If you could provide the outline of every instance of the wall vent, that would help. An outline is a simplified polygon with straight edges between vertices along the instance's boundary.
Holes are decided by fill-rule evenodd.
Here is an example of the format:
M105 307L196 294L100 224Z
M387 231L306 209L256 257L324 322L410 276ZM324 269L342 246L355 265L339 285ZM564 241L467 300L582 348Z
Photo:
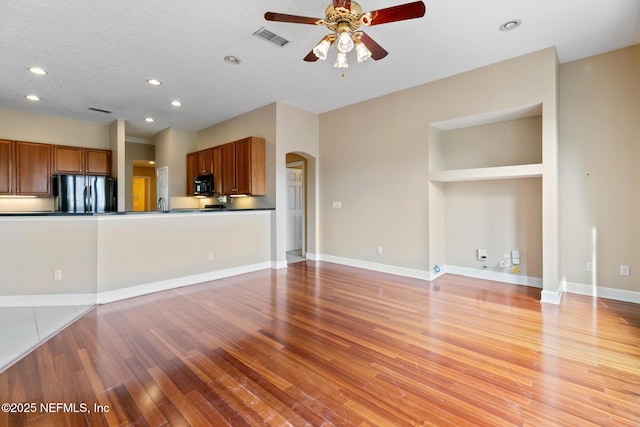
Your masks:
M275 44L281 47L290 42L282 37L265 28L266 27L262 27L252 34L257 37L258 37Z

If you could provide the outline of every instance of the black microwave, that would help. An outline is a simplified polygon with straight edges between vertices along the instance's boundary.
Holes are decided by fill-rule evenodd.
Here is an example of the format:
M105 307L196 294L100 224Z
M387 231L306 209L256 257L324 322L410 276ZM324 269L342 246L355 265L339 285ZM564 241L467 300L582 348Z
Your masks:
M213 174L202 174L194 177L194 196L213 196Z

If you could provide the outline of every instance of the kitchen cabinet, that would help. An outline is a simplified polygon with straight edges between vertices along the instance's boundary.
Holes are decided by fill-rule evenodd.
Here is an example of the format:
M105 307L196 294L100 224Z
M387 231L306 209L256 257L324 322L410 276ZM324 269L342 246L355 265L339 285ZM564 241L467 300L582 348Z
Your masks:
M13 195L24 195L47 196L51 195L51 166L52 146L47 144L34 143L28 142L14 142L15 174L15 187Z
M187 173L186 192L187 196L192 196L194 191L194 179L201 174L213 174L214 194L218 195L222 194L221 165L221 151L220 147L214 147L187 154L186 159L187 163L186 167Z
M210 148L197 152L197 156L198 174L213 174L213 150L214 149Z
M60 174L76 174L97 175L110 176L111 172L111 151L78 147L74 147L55 145L53 148L53 172Z
M212 155L213 163L213 188L214 194L222 194L222 165L221 152L222 150L220 146L216 146L218 147L213 147L213 157Z
M265 142L264 138L250 137L220 146L222 191L224 195L265 195Z
M198 164L198 152L195 152L187 154L186 159L186 172L187 176L186 183L186 196L194 196L194 180L199 173Z
M13 194L14 182L13 172L14 154L14 144L12 141L0 140L0 194L5 195Z

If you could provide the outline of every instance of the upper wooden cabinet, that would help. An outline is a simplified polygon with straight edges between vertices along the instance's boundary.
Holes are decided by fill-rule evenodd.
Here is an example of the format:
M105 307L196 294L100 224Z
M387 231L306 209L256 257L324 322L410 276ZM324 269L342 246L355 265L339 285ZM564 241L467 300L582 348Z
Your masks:
M198 152L188 153L186 159L186 172L187 176L186 183L186 196L194 196L194 180L199 173L198 166Z
M237 195L241 194L252 195L265 195L265 142L264 138L250 137L227 144L221 145L222 194L229 195Z
M51 194L51 145L27 142L15 142L16 176L16 194L21 195L30 195L45 196Z
M220 151L219 146L187 154L187 173L186 192L187 196L194 196L194 178L201 174L213 174L214 192L216 194L221 194L220 165Z
M14 157L14 144L12 141L4 140L0 140L0 194L5 195L13 194L15 185L14 182L15 179L13 171Z
M197 156L198 174L213 174L213 148L210 148L197 152Z
M111 151L78 147L60 146L56 144L53 148L53 169L54 173L65 174L76 174L99 175L109 176L111 173Z
M111 166L112 162L110 150L89 149L85 149L85 157L86 175L94 175L111 176Z
M18 142L2 141L0 159L0 190L1 194L47 196L51 194L51 145L27 142ZM14 154L8 156L8 163L6 155L9 151Z
M193 180L199 173L213 173L214 195L237 195L241 194L252 195L265 195L265 138L250 137L244 139L192 153L187 154L187 189L186 194L189 196L193 195Z

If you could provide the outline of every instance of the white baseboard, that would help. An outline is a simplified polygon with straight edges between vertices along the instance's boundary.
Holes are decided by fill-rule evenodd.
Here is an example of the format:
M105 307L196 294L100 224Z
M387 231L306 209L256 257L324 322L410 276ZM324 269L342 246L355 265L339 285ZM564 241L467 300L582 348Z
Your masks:
M621 301L635 303L640 303L640 292L634 291L624 290L606 287L570 282L565 282L562 283L563 288L566 292L589 296L604 298Z
M543 290L541 293L541 297L540 301L544 303L559 304L562 298L563 293L563 289L558 289L558 290L554 292L554 291Z
M194 275L140 285L109 291L99 292L97 295L97 304L103 304L166 290L192 285L252 272L271 268L271 261L236 267Z
M315 260L330 262L338 264L361 268L380 272L394 274L402 276L426 280L431 280L431 273L426 271L384 264L365 261L329 255L323 254L318 254ZM308 252L306 256L310 256Z
M287 264L288 265L286 260L282 261L273 261L271 262L271 266L270 268L274 269L278 269L287 268Z
M443 272L488 280L498 281L500 282L542 288L542 279L536 277L526 276L518 274L513 274L502 271L498 271L495 269L478 269L448 265L442 267Z
M26 295L4 296L0 296L0 307L25 307L48 306L92 306L96 304L96 294L53 294L51 295Z

